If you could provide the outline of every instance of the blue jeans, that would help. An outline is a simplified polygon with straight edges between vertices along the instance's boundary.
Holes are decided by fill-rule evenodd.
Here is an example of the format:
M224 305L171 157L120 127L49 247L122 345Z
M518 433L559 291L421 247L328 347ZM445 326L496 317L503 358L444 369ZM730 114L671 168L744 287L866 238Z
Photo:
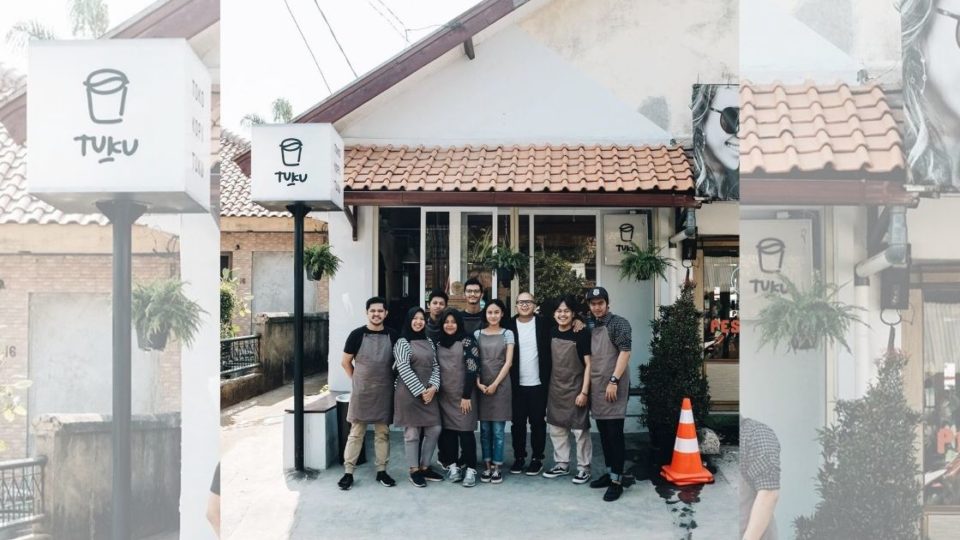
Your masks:
M480 426L481 440L482 458L485 463L491 461L497 465L502 465L504 461L505 427L506 421L481 421Z

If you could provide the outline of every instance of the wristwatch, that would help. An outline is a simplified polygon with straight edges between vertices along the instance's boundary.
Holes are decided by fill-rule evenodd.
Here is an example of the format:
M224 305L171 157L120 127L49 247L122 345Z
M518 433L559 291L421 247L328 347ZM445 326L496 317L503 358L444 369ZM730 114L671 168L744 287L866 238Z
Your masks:
M612 375L609 380L609 384L617 385L620 379L617 377Z

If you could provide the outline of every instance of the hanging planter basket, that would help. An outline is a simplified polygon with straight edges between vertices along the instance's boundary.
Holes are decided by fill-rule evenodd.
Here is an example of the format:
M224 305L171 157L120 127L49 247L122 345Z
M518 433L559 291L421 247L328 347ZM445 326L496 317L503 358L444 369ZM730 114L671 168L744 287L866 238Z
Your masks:
M135 286L132 292L131 310L139 348L146 351L165 349L170 333L175 334L185 345L190 345L200 326L201 316L205 311L195 302L186 297L182 291L183 283L174 277Z
M818 340L815 336L809 335L798 335L791 338L790 343L792 350L812 350L816 348L818 344Z
M323 271L308 271L306 272L306 276L309 281L320 281L323 276Z
M303 264L307 279L311 281L318 281L322 279L323 275L333 276L339 269L342 260L331 252L330 244L320 244L322 245L309 246L304 249L303 258Z
M500 267L502 268L497 268L497 273L498 281L502 287L508 287L513 279L515 273L513 269L509 268L504 268Z
M136 330L138 344L138 348L145 351L150 351L152 350L161 351L165 349L168 339L170 331L169 325L163 329L153 332L148 337L146 329L138 326Z

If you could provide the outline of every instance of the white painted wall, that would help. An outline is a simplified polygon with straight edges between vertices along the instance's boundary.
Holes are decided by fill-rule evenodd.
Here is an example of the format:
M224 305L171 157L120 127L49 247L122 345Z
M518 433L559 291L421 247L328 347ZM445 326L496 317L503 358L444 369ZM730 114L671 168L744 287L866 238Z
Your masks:
M269 312L293 312L294 308L293 273L294 261L294 253L290 252L254 252L252 259L252 310L253 314ZM304 276L304 313L311 313L317 311L316 292L317 282L308 280Z
M917 261L960 260L960 244L955 237L954 233L960 220L960 197L954 196L945 196L939 199L922 199L918 207L907 211L908 237L912 247L912 258Z

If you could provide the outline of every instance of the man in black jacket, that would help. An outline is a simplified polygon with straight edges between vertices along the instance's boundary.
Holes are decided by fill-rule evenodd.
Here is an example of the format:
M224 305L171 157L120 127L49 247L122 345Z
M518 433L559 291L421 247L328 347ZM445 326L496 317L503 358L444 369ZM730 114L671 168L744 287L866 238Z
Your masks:
M536 302L532 294L525 292L518 294L517 315L509 321L509 327L514 333L516 342L511 370L512 396L512 438L515 460L510 470L514 475L524 473L534 477L542 472L546 438L546 411L547 389L551 374L550 319L535 315ZM530 427L531 450L529 466L525 468L527 429L528 422Z

